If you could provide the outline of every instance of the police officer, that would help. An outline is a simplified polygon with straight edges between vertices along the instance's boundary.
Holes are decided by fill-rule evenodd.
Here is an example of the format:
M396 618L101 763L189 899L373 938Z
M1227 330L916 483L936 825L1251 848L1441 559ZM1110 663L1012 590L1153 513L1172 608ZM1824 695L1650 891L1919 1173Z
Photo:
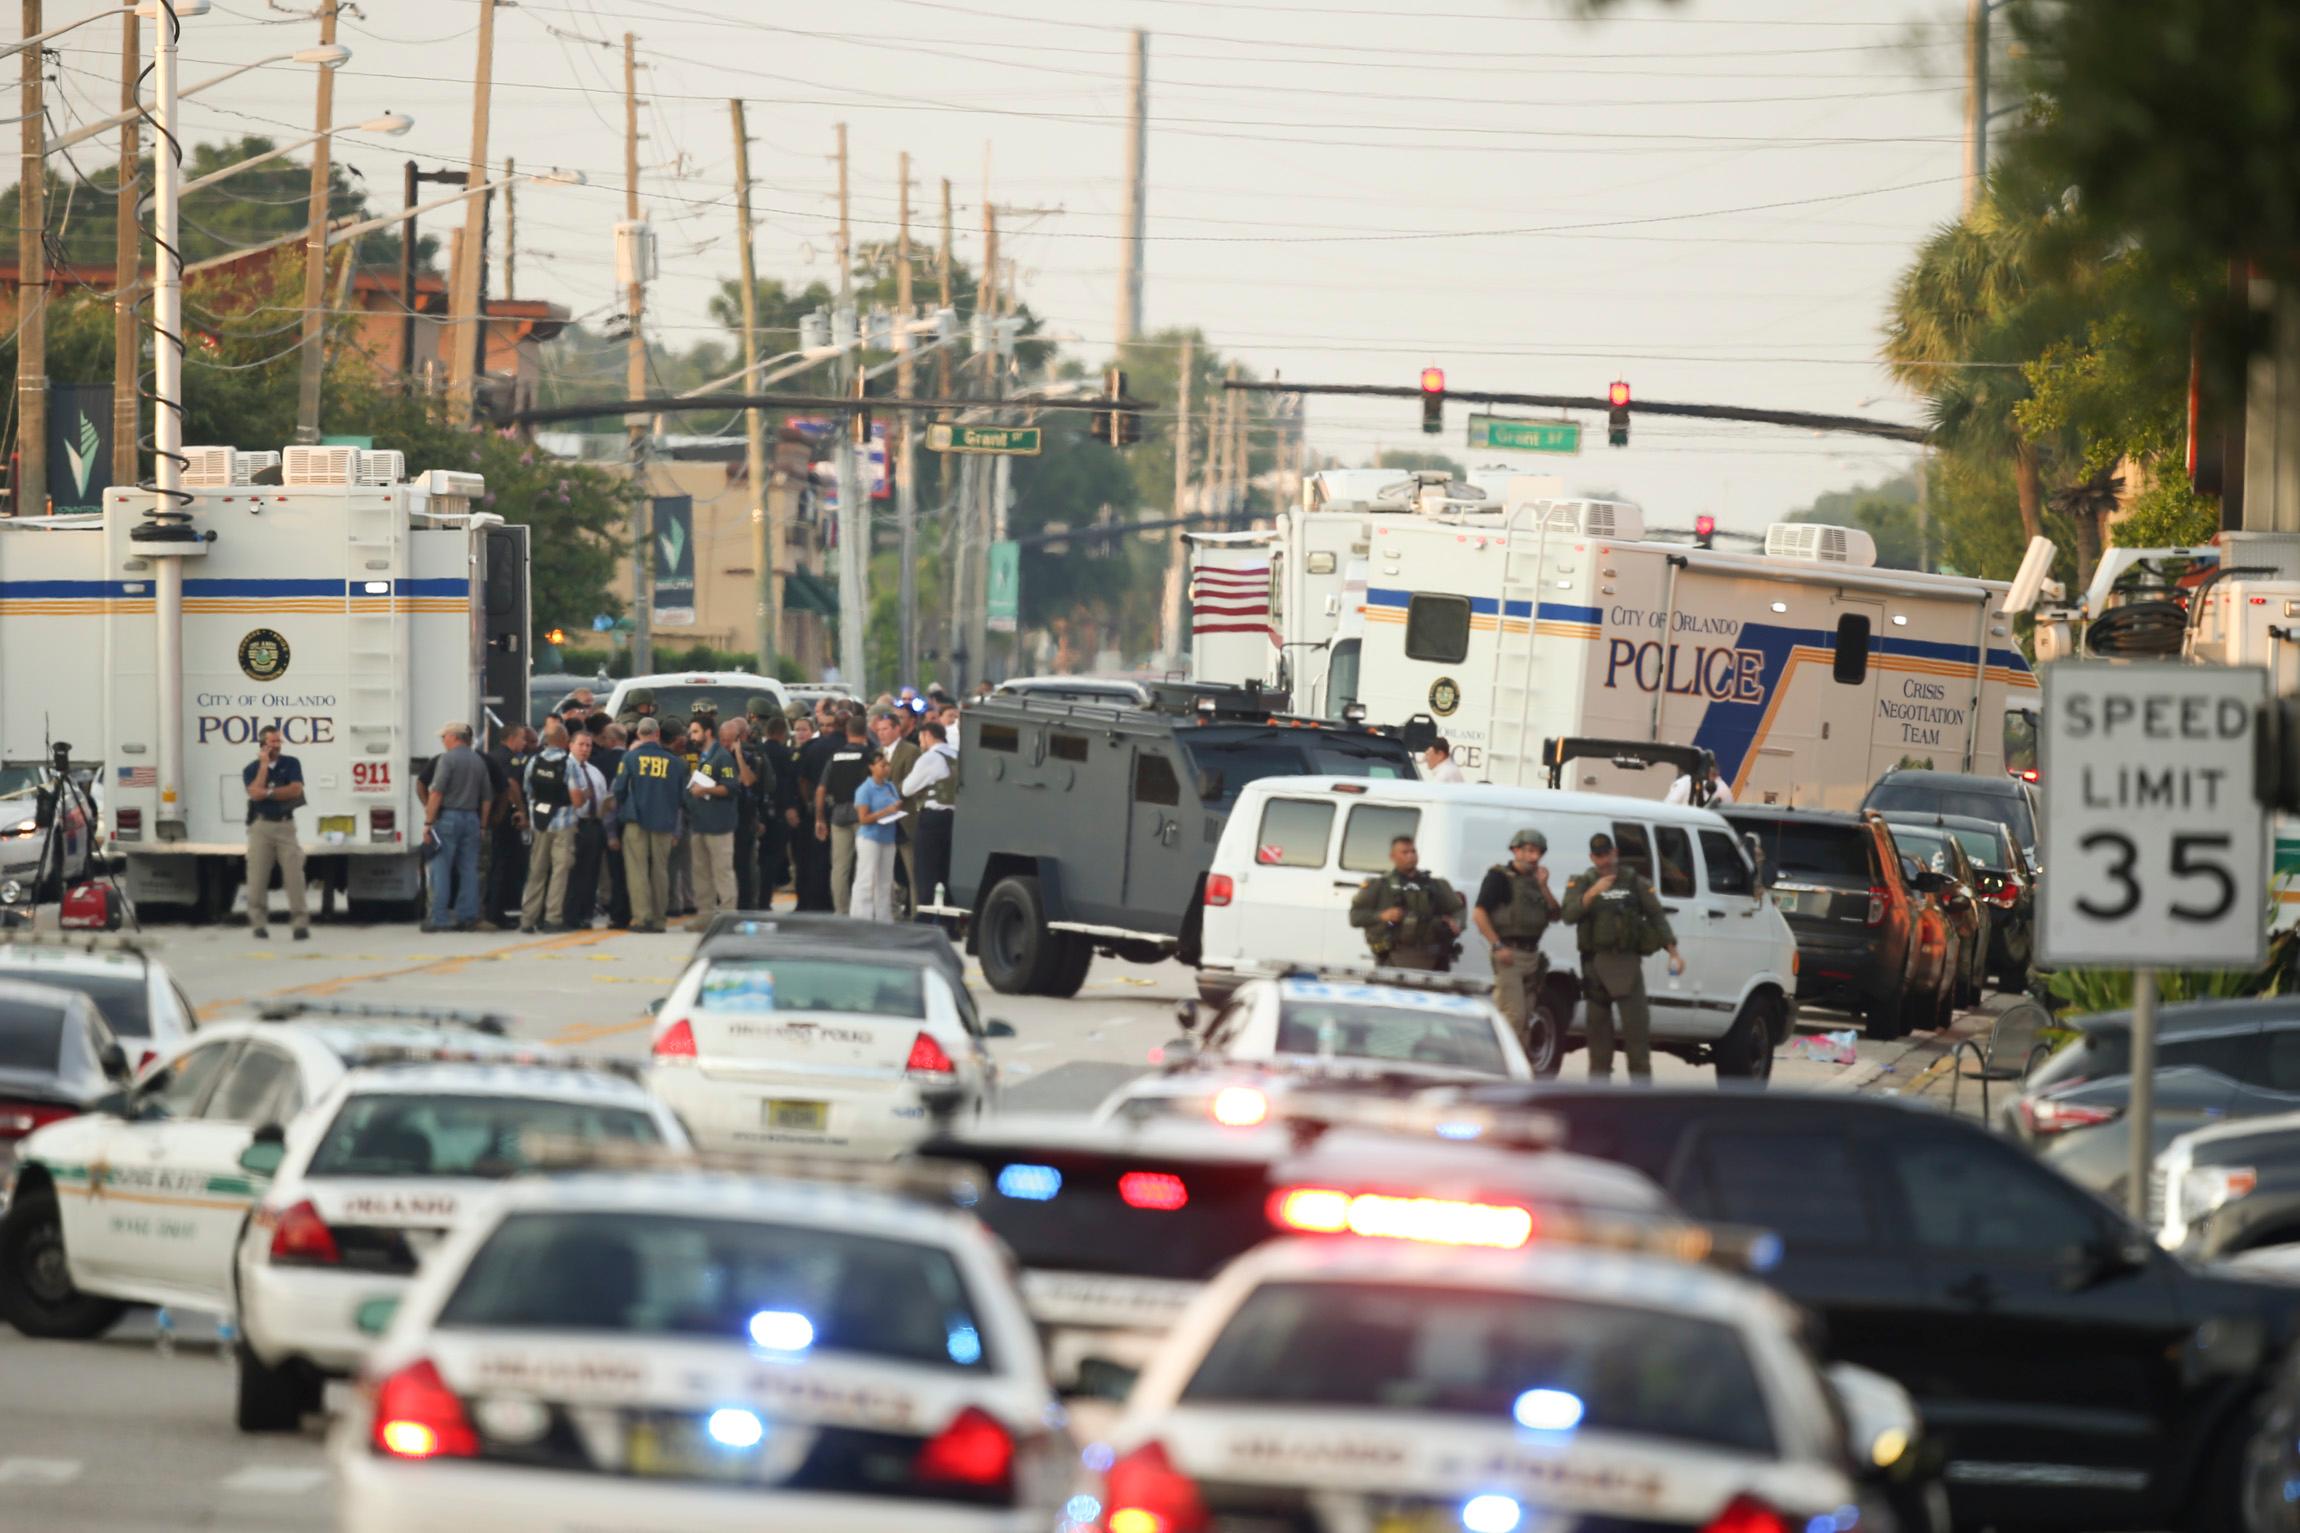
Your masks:
M1419 870L1417 846L1412 836L1399 835L1390 844L1391 871L1364 884L1351 903L1350 923L1363 931L1377 965L1442 972L1451 966L1453 939L1462 931L1463 899L1446 881Z
M1613 1013L1618 1007L1629 1076L1650 1080L1650 1014L1641 961L1653 952L1667 951L1672 975L1682 974L1685 965L1654 886L1634 868L1622 868L1612 837L1600 832L1590 839L1591 869L1568 880L1562 918L1576 927L1583 972L1590 1078L1610 1078L1614 1048Z
M635 730L639 718L656 716L656 703L651 689L643 687L629 689L625 696L625 709L614 721L624 726L627 732L633 732L629 738L635 739Z
M667 914L673 918L695 915L697 903L694 880L694 829L691 823L694 799L682 797L682 810L684 821L670 857L670 904ZM681 757L690 778L699 770L705 755L715 746L718 725L716 704L706 697L695 700L683 735L675 737L667 730L662 742Z
M1549 846L1542 831L1529 827L1518 830L1509 841L1509 861L1490 868L1481 884L1473 912L1474 924L1491 945L1495 1002L1538 1064L1554 1054L1561 1039L1543 1039L1537 1049L1531 1025L1547 962L1538 949L1542 934L1562 910L1542 862Z
M765 720L776 712L771 698L762 694L752 696L745 705L745 733L736 751L742 768L735 853L739 908L745 910L767 908L771 903L772 888L761 890L762 839L766 822L771 818L775 779L762 736Z

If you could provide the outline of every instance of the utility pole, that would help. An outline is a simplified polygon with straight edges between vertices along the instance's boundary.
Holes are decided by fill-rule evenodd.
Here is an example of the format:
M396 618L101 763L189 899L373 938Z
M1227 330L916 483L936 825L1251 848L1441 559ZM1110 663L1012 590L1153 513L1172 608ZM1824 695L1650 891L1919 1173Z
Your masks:
M633 587L632 675L652 672L652 531L646 467L652 424L645 414L626 417L633 484L637 492L632 511ZM644 263L636 249L627 292L627 397L638 400L646 395L646 353L642 322L645 304ZM638 127L636 84L635 35L624 33L626 221L640 222ZM491 12L493 0L486 0L483 15Z
M946 619L945 664L952 694L962 696L967 680L963 673L967 631L964 620L966 552L969 531L966 519L972 464L964 460L955 465L945 456L938 478L944 489L950 552L950 594ZM941 178L941 234L938 261L940 301L944 308L953 306L953 204L951 180ZM948 347L938 354L937 398L953 398Z
M781 625L780 571L783 560L781 526L772 524L768 493L770 476L761 410L745 410L746 466L753 499L751 546L754 570L758 581L755 640L761 673L765 674L779 648ZM758 317L747 130L744 104L740 98L730 101L734 132L739 230L739 271L741 283L742 359L746 369L746 392L758 389Z
M1182 341L1177 379L1177 400L1174 421L1174 479L1171 517L1178 524L1170 531L1168 556L1161 601L1162 653L1168 668L1180 668L1187 625L1183 620L1186 590L1187 564L1183 527L1179 525L1188 514L1191 461L1191 393L1194 365L1194 333L1185 331Z
M952 250L953 226L952 186L948 178L941 178L941 237L938 258L939 300L941 308L950 309L953 304L952 281ZM950 369L950 349L946 347L937 353L937 398L951 398Z
M1249 398L1240 395L1232 418L1233 442L1231 460L1233 499L1241 522L1248 522L1251 518L1253 492L1250 465Z
M860 695L867 695L865 642L868 617L865 585L869 536L868 493L857 470L852 418L836 421L834 448L838 494L838 524L839 666L842 678ZM853 304L847 132L843 122L836 125L838 220L836 251L839 278L835 341L842 345L839 380L841 395L857 395L863 390L858 346L850 329L856 319Z
M1147 72L1148 33L1138 28L1133 32L1129 76L1129 106L1125 154L1124 245L1122 256L1116 338L1121 347L1139 337L1142 323L1146 208Z
M507 156L505 163L503 192L506 203L505 244L503 260L503 279L504 297L508 300L515 298L516 244L516 170L514 158Z
M47 383L45 369L48 281L45 254L45 143L43 85L44 52L39 45L21 49L21 149L18 307L20 314L17 417L18 475L15 486L15 510L18 515L38 516L46 513ZM22 0L23 37L34 37L43 30L42 0Z
M447 341L453 406L458 420L470 420L476 387L473 363L484 345L485 321L479 310L486 259L486 197L476 195L468 201L462 247L451 284L449 329ZM467 185L475 190L487 183L495 20L498 0L481 0L479 11L478 59L475 81L472 143ZM472 324L479 332L476 344L459 327ZM627 77L629 39L626 35Z
M140 190L139 135L140 20L132 9L122 12L121 109L130 114L121 126L115 226L115 352L112 483L121 487L139 481L140 436L139 369L141 350L136 314L142 279L140 225L135 213Z
M1990 43L1990 0L1967 0L1966 42L1968 81L1964 139L1965 159L1963 179L1962 211L1969 215L1985 190L1988 162Z
M971 557L966 561L967 593L965 607L970 668L969 682L988 676L987 569L993 532L995 480L988 461L977 461L972 478L971 514L969 518ZM982 211L983 249L982 268L978 275L977 314L985 318L983 399L994 404L1001 392L1001 365L998 342L1000 303L997 211L991 195L988 150L986 146Z
M298 444L318 443L325 359L324 340L327 252L332 163L330 138L335 69L321 67L315 71L318 76L311 169L304 262L301 328L298 355L298 399L294 435ZM341 0L325 0L320 16L320 46L330 46L336 41ZM492 16L492 3L483 6L483 16ZM354 259L353 250L347 248L345 260Z
M411 387L416 373L417 222L414 217L403 219L401 230L402 250L400 280L400 294L403 308L401 342L401 372ZM420 176L416 162L412 158L403 165L403 209L414 209L418 201Z
M918 597L916 574L916 461L917 433L913 411L899 410L900 450L893 465L897 506L899 575L899 684L915 684L919 680L917 647ZM914 307L910 228L910 157L906 151L898 158L897 316L897 395L906 402L914 393L911 323Z

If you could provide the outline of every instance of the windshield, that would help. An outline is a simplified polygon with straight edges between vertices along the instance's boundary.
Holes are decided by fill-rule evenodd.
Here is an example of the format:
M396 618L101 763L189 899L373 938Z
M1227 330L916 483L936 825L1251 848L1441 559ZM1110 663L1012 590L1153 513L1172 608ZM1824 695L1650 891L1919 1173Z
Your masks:
M1926 783L1884 781L1873 788L1865 807L1883 810L1919 810L1937 814L1981 819L2007 826L2023 846L2034 847L2036 836L2025 796L2017 789L2003 794L1934 786Z
M748 701L755 696L765 696L780 707L779 699L768 689L753 685L673 685L653 684L648 688L654 696L655 717L667 723L676 722L683 728L692 715L694 703L704 699L715 705L717 717L722 721L744 717Z
M1247 784L1266 777L1315 775L1408 780L1415 775L1411 755L1400 742L1380 737L1306 730L1274 731L1240 738L1198 740L1186 731L1179 736L1197 772L1214 774L1218 780L1204 796L1212 801L1233 801Z
M1508 1069L1491 1023L1483 1016L1357 1004L1297 1001L1285 1004L1279 1023L1277 1045L1278 1052L1319 1057L1345 1057L1443 1067L1502 1076Z
M1896 824L1890 830L1896 846L1906 856L1912 857L1936 872L1955 872L1955 859L1950 855L1947 839L1940 832Z
M11 966L0 963L0 978L21 980L85 994L93 1002L114 1034L122 1040L144 1040L151 1036L148 982L140 975L64 974L35 965Z
M872 964L850 960L781 959L714 963L704 977L697 1002L702 1011L751 1014L819 1013L918 1020L926 1017L924 970L916 967Z
M475 1256L437 1319L441 1329L562 1331L709 1338L786 1353L820 1350L887 1358L920 1365L991 1370L994 1366L957 1267L946 1250L906 1241L744 1220L617 1210L613 1212L529 1212L508 1216Z
M15 1000L0 1000L0 1071L25 1072L54 1075L59 1072L65 1012L58 1007Z
M1660 1311L1516 1292L1407 1284L1280 1282L1258 1288L1231 1319L1182 1395L1185 1401L1448 1413L1510 1421L1526 1395L1539 1391L1552 1420L1566 1397L1582 1429L1630 1433L1763 1454L1774 1450L1755 1375L1740 1337L1727 1325Z
M593 1143L657 1144L662 1137L650 1113L630 1107L519 1098L452 1094L373 1093L349 1097L315 1152L307 1174L314 1177L360 1176L504 1178L528 1168L522 1139L528 1135Z
M10 797L30 793L41 784L43 774L38 768L18 766L0 766L0 797Z

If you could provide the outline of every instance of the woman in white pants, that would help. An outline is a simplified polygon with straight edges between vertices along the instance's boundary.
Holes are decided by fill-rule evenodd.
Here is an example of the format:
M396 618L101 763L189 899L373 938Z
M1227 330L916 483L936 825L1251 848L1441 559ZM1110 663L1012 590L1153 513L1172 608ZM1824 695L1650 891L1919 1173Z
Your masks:
M849 909L854 917L882 922L893 922L894 876L898 836L896 821L902 816L900 792L889 782L890 764L884 752L873 752L867 760L870 779L858 788L854 801L857 813L855 873Z

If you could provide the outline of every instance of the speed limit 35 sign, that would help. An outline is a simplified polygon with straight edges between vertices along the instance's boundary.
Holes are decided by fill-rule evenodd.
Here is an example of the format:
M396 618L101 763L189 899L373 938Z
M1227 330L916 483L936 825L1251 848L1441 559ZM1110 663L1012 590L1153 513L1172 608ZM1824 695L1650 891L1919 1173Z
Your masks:
M2258 793L2255 739L2269 684L2265 670L2138 661L2056 663L2045 668L2041 766L2043 818L2039 960L2049 966L2091 965L2118 969L2245 967L2265 957L2268 826Z

